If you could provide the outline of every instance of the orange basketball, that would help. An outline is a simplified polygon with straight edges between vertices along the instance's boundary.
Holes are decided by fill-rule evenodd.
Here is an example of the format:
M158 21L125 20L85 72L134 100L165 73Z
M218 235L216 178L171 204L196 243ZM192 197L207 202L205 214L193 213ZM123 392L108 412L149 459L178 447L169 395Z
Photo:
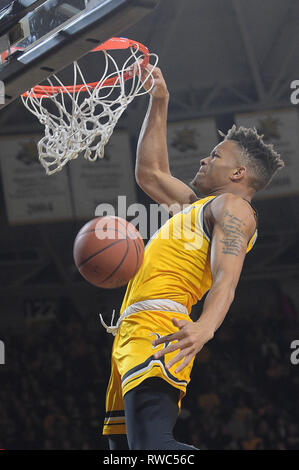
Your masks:
M142 263L144 255L144 243L140 234L134 225L119 217L109 216L102 216L94 219L85 224L78 233L75 239L73 253L75 263L82 276L89 282L98 287L113 289L125 285L138 271Z

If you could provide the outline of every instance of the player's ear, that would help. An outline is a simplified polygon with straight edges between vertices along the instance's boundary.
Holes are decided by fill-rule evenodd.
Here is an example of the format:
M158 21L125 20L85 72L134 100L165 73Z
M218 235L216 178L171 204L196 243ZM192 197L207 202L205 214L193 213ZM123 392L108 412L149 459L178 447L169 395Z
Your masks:
M236 168L231 176L231 180L236 182L239 181L245 177L246 173L246 167L242 166L237 168Z

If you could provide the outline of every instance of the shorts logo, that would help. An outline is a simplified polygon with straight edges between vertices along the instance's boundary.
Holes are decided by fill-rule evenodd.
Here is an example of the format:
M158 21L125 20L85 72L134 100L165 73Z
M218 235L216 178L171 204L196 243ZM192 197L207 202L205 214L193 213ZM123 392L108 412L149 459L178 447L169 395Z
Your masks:
M122 387L126 386L128 383L133 382L137 379L142 375L147 373L152 367L159 364L162 369L164 374L169 380L175 384L187 386L186 380L181 380L171 374L165 367L165 358L163 355L161 358L155 359L153 355L149 356L144 362L136 366L123 375L122 380ZM155 335L157 339L161 338L161 335L157 333L150 333L149 337ZM171 342L169 341L164 343L164 350ZM154 349L159 346L152 346L153 350Z
M156 335L154 336L156 336L156 340L157 339L161 338L161 335L157 333L150 333L149 337L150 336ZM164 343L165 345L163 349L165 349L170 343L171 342L166 342ZM152 346L152 349L155 349L161 346L162 345L155 345L157 346Z

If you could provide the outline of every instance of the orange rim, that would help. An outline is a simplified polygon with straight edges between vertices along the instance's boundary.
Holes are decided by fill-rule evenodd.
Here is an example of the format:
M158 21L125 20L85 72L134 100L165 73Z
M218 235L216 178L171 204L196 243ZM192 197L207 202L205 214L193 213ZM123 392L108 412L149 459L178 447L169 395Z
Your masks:
M101 82L97 81L92 83L66 86L65 87L59 86L43 86L37 85L30 90L22 94L23 97L33 96L36 98L49 97L60 92L65 93L74 93L86 91L91 88L94 89ZM149 63L149 51L147 47L140 43L126 38L121 38L113 37L90 51L93 52L108 50L127 49L133 47L144 53L144 58L140 65L143 70ZM113 86L119 79L119 75L115 76L103 81L101 86ZM123 75L124 81L131 79L133 77L126 71Z

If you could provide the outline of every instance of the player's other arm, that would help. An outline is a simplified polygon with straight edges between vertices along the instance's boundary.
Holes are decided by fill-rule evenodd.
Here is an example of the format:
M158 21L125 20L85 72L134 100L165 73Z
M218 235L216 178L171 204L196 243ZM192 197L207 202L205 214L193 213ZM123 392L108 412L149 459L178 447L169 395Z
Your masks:
M212 286L205 300L202 313L197 323L213 335L223 321L232 303L243 265L249 240L252 236L256 228L256 222L252 210L246 201L239 197L229 194L225 194L216 198L211 204L211 216L213 225L213 229L211 243L211 258Z
M174 372L178 372L185 368L208 341L213 338L215 332L224 320L234 298L236 287L238 283L244 260L248 243L255 230L256 226L254 215L247 202L242 199L231 194L223 194L212 201L210 206L211 210L211 220L213 228L211 243L211 268L213 281L212 286L205 300L200 318L195 322L173 318L173 323L179 330L175 333L159 338L153 342L154 347L167 341L168 342L176 341L154 355L156 359L170 352L179 350L178 354L165 365L168 369L178 362L183 361Z
M170 206L177 204L181 208L183 205L191 203L198 199L193 191L184 183L171 175L169 165L167 143L167 117L169 98L167 87L160 69L156 68L153 72L155 86L150 94L150 101L140 134L137 149L137 154L135 175L138 185L156 202ZM145 89L149 88L151 84L149 79L145 85Z

